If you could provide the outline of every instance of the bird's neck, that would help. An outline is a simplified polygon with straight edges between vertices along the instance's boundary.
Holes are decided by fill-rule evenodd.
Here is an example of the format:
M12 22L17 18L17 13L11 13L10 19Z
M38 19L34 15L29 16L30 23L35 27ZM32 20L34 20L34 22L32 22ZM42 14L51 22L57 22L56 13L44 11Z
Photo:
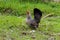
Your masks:
M29 15L31 14L27 15L27 19L31 19L31 15Z
M27 12L27 19L32 19L31 16L30 12L28 10Z

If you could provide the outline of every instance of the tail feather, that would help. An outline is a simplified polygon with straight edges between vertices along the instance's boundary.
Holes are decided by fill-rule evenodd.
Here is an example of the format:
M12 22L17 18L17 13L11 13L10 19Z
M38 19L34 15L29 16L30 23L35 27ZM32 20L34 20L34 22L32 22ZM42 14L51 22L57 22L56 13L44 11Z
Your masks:
M42 16L42 13L39 9L35 8L34 9L34 20L38 23L39 23Z

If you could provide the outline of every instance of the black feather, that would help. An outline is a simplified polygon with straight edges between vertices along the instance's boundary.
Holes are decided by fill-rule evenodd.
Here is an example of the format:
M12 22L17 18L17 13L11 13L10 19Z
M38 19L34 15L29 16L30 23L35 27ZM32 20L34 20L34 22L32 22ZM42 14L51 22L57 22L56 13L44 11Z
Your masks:
M34 19L38 24L40 22L42 15L42 11L38 10L40 9L34 8Z

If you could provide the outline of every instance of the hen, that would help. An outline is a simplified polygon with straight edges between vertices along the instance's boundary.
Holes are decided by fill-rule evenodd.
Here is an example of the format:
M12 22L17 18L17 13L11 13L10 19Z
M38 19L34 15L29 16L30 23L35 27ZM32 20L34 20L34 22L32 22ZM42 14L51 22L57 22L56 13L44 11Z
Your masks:
M38 28L38 26L42 16L42 12L37 8L34 8L33 11L34 15L34 19L33 20L29 11L27 11L27 17L26 22L29 26L30 24L30 27L34 29Z

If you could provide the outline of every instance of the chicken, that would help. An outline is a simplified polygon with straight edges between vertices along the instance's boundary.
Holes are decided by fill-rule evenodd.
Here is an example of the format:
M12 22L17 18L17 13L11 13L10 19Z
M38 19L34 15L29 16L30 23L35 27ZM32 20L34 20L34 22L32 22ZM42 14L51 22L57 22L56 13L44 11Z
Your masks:
M27 15L26 23L29 25L30 25L30 27L34 29L38 28L38 26L42 16L42 12L37 8L35 8L33 9L34 13L34 18L33 20L29 11L28 10L26 15Z

